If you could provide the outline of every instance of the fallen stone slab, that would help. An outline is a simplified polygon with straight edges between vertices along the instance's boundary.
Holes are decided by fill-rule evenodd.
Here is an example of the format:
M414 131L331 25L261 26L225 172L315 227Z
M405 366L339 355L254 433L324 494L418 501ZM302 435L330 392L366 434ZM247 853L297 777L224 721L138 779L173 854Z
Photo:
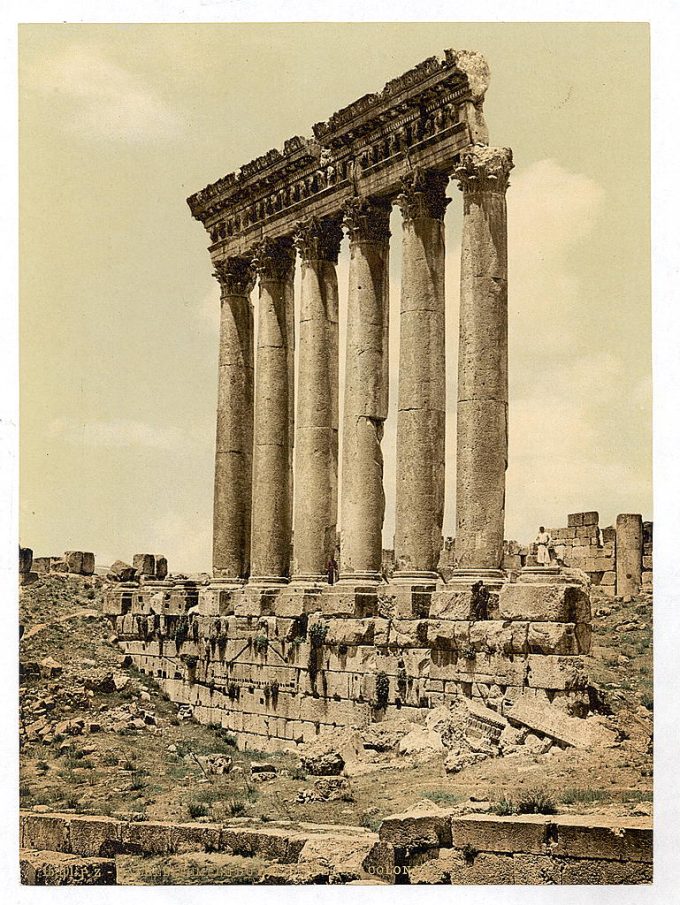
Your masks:
M611 747L618 743L617 734L603 725L599 717L584 719L568 716L555 708L520 696L505 713L510 723L514 725L525 726L541 735L547 736L560 743L578 748Z
M90 858L50 851L22 850L20 854L20 875L22 884L38 886L65 886L116 885L116 869L115 860L111 858L90 857Z

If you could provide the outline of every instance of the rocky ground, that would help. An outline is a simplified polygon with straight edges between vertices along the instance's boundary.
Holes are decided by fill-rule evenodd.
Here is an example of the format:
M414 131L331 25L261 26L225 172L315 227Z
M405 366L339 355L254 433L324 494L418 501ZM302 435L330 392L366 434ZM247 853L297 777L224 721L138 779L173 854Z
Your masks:
M585 750L552 746L525 733L506 738L501 746L504 756L489 757L483 745L478 752L457 744L451 722L435 714L424 728L445 740L442 751L400 743L410 726L379 726L346 739L343 752L345 776L317 776L334 772L338 764L323 763L324 752L310 750L307 756L236 751L234 738L225 731L194 723L187 710L170 703L148 678L127 665L115 643L108 620L101 615L102 578L53 575L22 589L20 609L22 628L20 706L21 758L21 807L109 815L135 820L218 821L235 817L377 827L384 816L405 810L423 798L467 811L509 812L523 810L631 815L650 814L652 793L652 595L644 595L627 604L593 593L593 650L587 666L594 686L593 699L618 739L612 748ZM195 855L120 864L120 883L251 882L258 865L247 859ZM452 757L462 769L450 773Z

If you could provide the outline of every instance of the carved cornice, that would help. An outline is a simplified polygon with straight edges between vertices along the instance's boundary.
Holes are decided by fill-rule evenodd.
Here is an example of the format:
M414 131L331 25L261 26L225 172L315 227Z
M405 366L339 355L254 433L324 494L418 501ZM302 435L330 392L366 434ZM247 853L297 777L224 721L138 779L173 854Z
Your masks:
M342 227L338 219L321 220L316 217L311 217L298 222L294 238L294 242L304 262L319 260L328 261L337 264L341 242L343 237Z
M351 244L357 241L382 242L389 240L390 234L389 224L391 209L390 203L382 199L364 199L352 197L343 204L343 224L347 230Z
M214 275L220 283L222 296L237 295L248 296L254 287L256 276L249 259L237 257L232 257L213 262L215 268Z
M273 149L187 199L193 216L203 223L209 235L213 257L248 254L262 236L292 235L297 221L308 216L333 217L340 214L343 201L351 195L392 197L399 189L399 179L417 164L449 171L461 150L471 142L470 108L480 107L488 79L488 67L481 56L473 52L446 51L443 59L432 57L387 84L378 94L367 95L313 127L314 138L293 137L286 142L282 151Z
M261 280L267 280L284 281L289 275L295 263L295 252L292 239L285 237L276 239L264 238L255 248L252 263L252 267Z
M423 172L419 168L402 179L402 192L396 197L396 203L400 208L405 222L424 218L435 219L443 221L446 208L452 199L447 198L445 192L449 180L445 174L434 171Z
M513 167L512 152L509 148L492 148L475 144L473 148L461 154L460 163L454 170L453 176L459 183L459 189L466 194L473 194L481 192L490 192L504 194L509 186L509 173Z

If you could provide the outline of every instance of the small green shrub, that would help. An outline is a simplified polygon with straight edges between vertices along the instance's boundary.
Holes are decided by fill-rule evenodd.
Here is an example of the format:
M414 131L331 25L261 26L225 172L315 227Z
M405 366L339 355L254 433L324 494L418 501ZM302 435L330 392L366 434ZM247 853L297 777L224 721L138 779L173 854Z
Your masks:
M209 809L208 805L203 802L193 801L188 803L188 810L191 818L195 819L199 817L204 817L208 815Z
M258 655L266 653L268 648L268 637L262 634L260 635L256 635L253 640L253 646L255 651Z
M553 798L545 790L529 790L523 793L520 797L517 804L517 811L521 814L555 814L557 811L557 806Z
M227 804L227 809L230 816L241 816L245 814L246 808L245 802L241 800L237 799L231 799Z
M491 812L499 816L510 816L517 813L516 806L512 800L504 795L501 799L494 803L490 809Z
M390 684L389 677L383 670L376 675L375 690L376 697L375 704L376 708L381 709L385 709L388 703L389 698Z

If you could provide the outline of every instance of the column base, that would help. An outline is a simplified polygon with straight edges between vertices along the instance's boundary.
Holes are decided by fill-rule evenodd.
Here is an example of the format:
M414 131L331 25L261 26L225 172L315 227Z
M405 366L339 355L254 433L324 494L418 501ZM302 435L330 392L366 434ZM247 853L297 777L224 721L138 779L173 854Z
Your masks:
M430 585L434 586L440 579L439 573L428 570L400 570L394 572L390 580L391 583L413 585Z
M289 578L282 576L251 576L248 582L248 587L278 587L287 586L289 583Z
M491 588L499 587L506 581L506 574L502 569L480 568L460 568L455 570L447 583L448 585L455 584L470 586L478 581L483 581L484 585Z
M323 572L318 574L299 574L293 575L290 581L291 586L315 587L322 586L330 586L327 581L327 577Z
M245 587L246 583L246 579L222 576L215 574L210 581L209 588L217 590L236 590Z
M525 566L520 570L520 575L529 574L556 575L560 574L561 570L559 566L549 566L534 565L530 566Z
M382 575L376 571L356 571L351 573L341 574L336 584L347 586L350 585L373 584L377 585L381 583L382 579Z

